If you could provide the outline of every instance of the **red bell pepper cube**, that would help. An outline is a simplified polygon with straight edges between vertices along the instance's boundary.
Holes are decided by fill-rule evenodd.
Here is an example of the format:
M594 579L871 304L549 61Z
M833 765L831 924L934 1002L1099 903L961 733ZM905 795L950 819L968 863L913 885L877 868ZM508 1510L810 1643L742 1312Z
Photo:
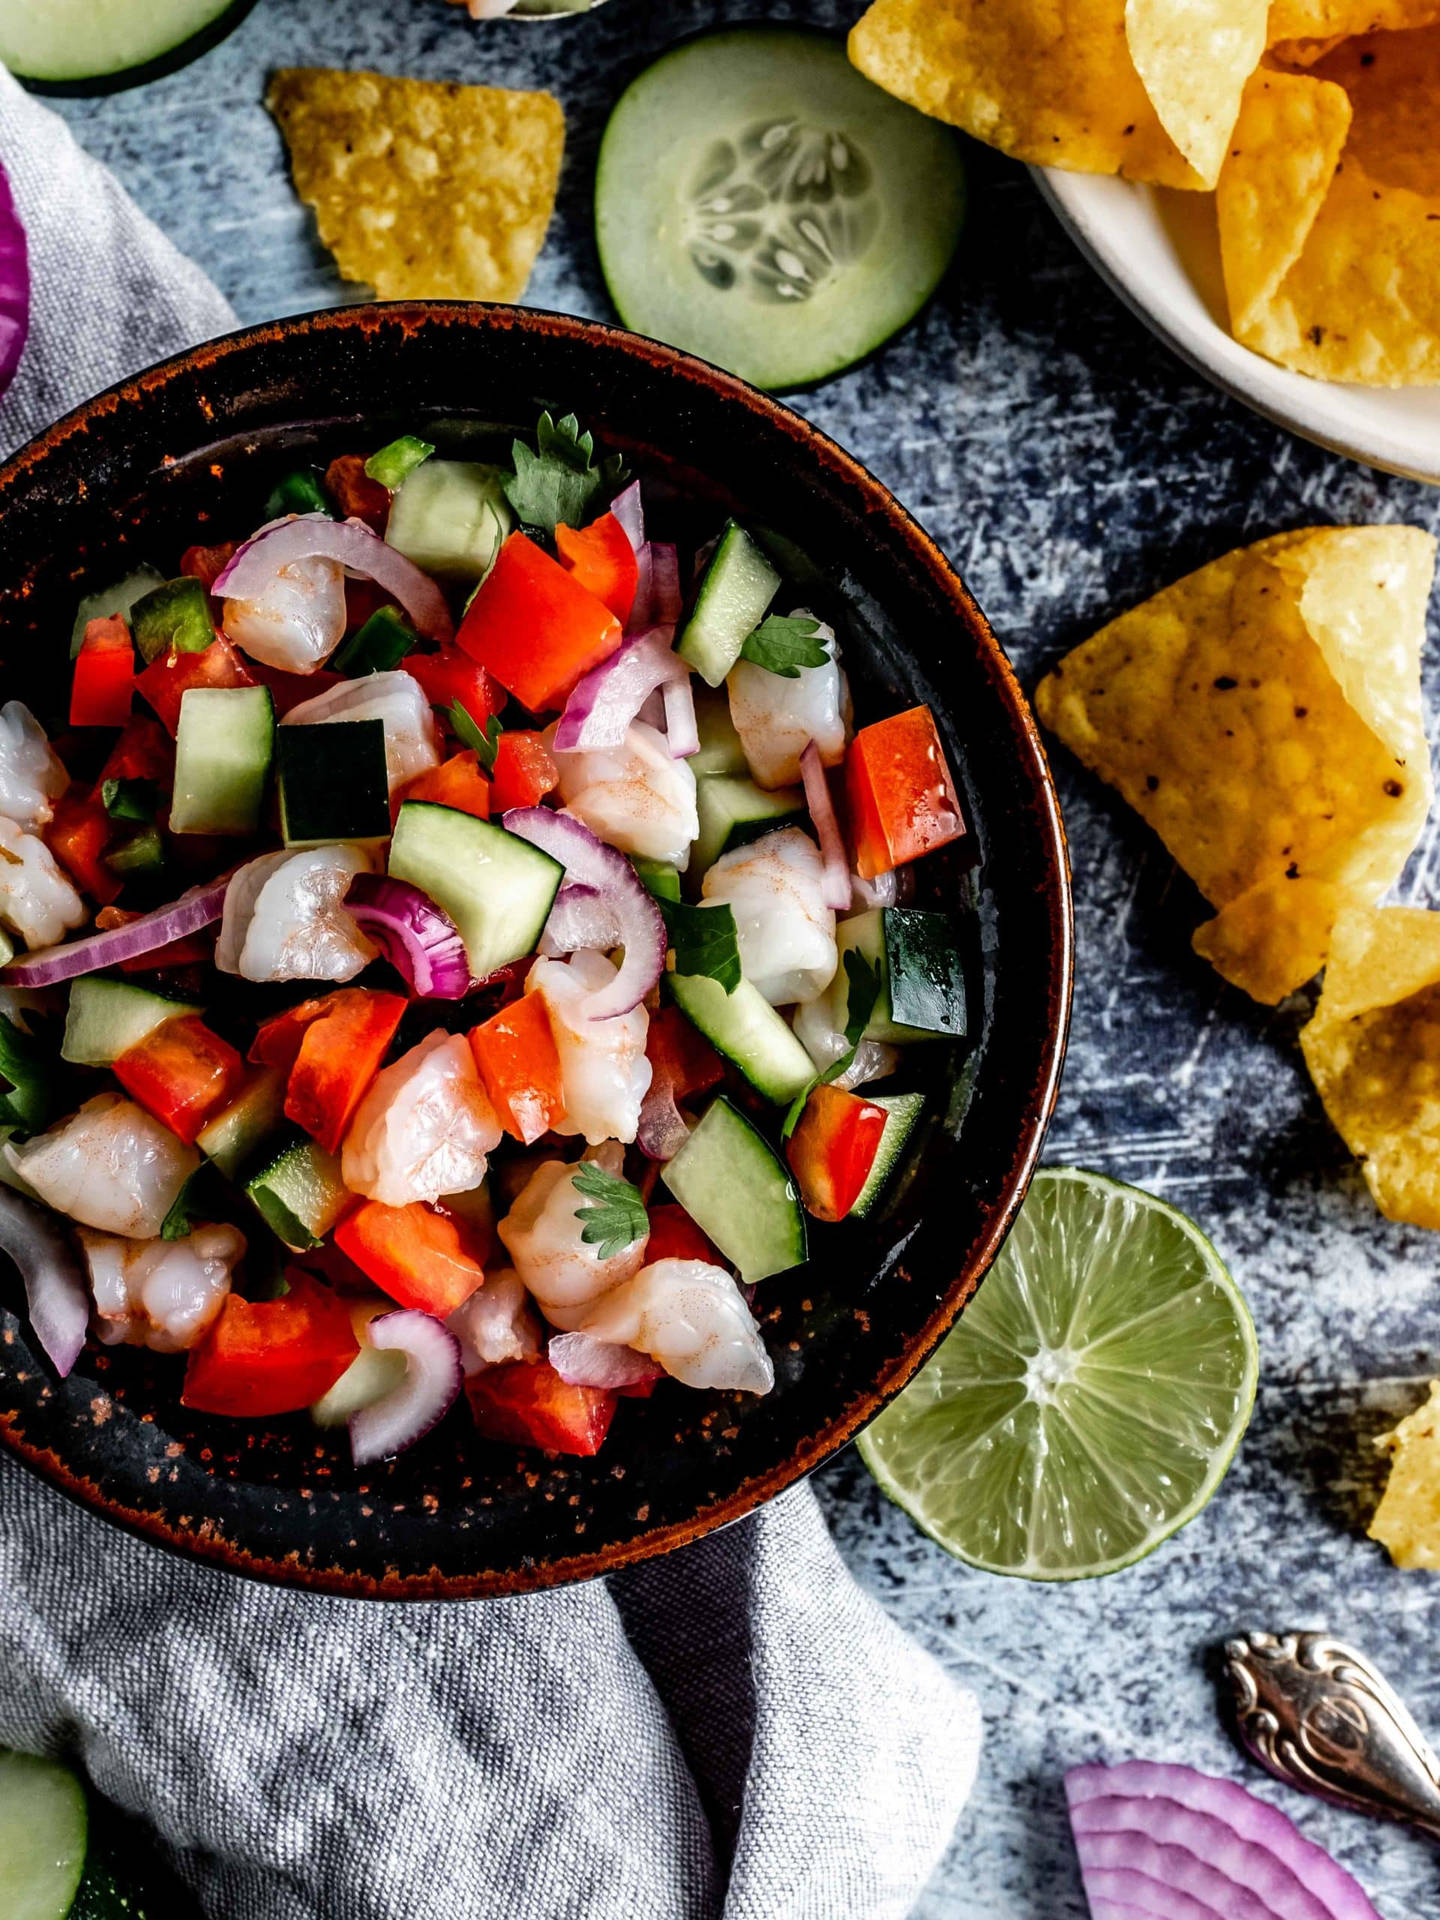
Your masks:
M183 1406L204 1413L258 1418L302 1410L320 1398L350 1365L359 1349L348 1304L304 1271L292 1268L286 1276L291 1291L277 1299L253 1302L229 1293L210 1333L190 1354L181 1398Z
M628 535L613 513L608 512L581 530L562 525L556 526L555 541L562 562L585 587L605 603L624 626L630 619L638 585L638 560Z
M326 998L310 998L262 1022L248 1051L248 1058L253 1064L281 1067L288 1071L295 1063L306 1028L326 1010Z
M335 1227L334 1243L368 1278L402 1307L417 1309L443 1319L460 1306L484 1281L484 1272L462 1220L418 1201L398 1208L367 1200Z
M621 643L621 624L611 610L563 567L518 530L507 538L491 569L471 599L457 636L457 644L532 712L560 708L578 679L613 653Z
M502 733L498 742L492 781L492 803L497 812L537 806L544 797L558 786L559 774L553 758L539 733L525 730Z
M193 545L185 550L180 560L180 573L198 580L208 593L212 590L216 579L233 558L237 550L238 542L228 541L212 546Z
M134 651L129 629L124 619L117 615L89 620L72 672L69 723L72 727L123 727L129 719L136 681Z
M665 1005L651 1015L646 1038L646 1052L652 1067L652 1085L665 1081L676 1103L717 1086L724 1077L724 1062L718 1053L677 1007Z
M426 769L412 779L396 797L396 801L411 800L434 802L487 820L490 816L492 798L490 783L480 771L476 752L468 749L452 756L438 766Z
M347 1127L383 1061L408 1004L403 995L360 988L344 988L323 998L313 1016L304 1018L287 1083L285 1113L330 1153L339 1153Z
M543 996L537 993L518 999L469 1033L469 1042L486 1092L501 1124L524 1144L530 1145L564 1118L563 1088L560 1062Z
M803 1201L813 1216L824 1221L837 1221L847 1216L870 1174L886 1126L886 1110L856 1095L825 1083L812 1089L798 1125L786 1146L787 1158L799 1184Z
M325 474L325 486L344 516L358 518L379 534L384 535L389 516L391 500L389 490L366 474L364 459L357 455L345 454L330 462Z
M257 683L240 656L223 636L219 636L201 651L177 651L172 649L160 655L137 676L136 686L171 735L177 734L181 697L191 687L224 688L249 686Z
M105 863L103 855L114 837L114 826L100 800L93 795L76 794L72 788L57 800L51 820L41 831L46 844L78 886L103 906L119 894L122 882Z
M649 1209L649 1235L645 1249L646 1265L668 1258L707 1262L724 1268L728 1263L680 1204L669 1203Z
M547 1361L518 1361L484 1369L466 1380L466 1393L477 1430L486 1438L568 1454L591 1456L599 1450L613 1418L617 1396L613 1390L568 1385Z
M283 717L295 707L344 682L344 676L322 668L308 674L299 674L275 668L264 663L247 660L246 669L254 681L269 688L277 717Z
M112 1070L123 1087L142 1106L187 1144L192 1144L209 1119L233 1098L244 1079L244 1063L239 1053L195 1015L186 1014L165 1021L115 1060Z
M415 678L431 706L445 710L457 701L482 732L490 719L506 705L506 691L473 659L453 644L444 644L431 651L412 650L404 659L403 668Z
M159 787L168 789L173 781L174 749L171 738L156 720L145 714L137 714L128 721L104 762L94 790L97 800L107 780L147 780Z
M850 745L845 762L845 782L850 832L859 874L867 879L911 861L964 835L965 826L955 785L930 707L920 706L858 730Z

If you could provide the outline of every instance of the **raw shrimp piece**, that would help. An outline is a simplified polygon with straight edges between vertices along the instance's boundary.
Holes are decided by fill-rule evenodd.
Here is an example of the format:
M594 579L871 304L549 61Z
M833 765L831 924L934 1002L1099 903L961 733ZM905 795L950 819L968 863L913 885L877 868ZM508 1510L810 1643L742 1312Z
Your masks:
M33 829L46 825L52 816L54 800L69 786L69 775L50 747L44 731L24 703L12 700L0 708L0 814L22 828Z
M288 726L380 719L383 723L390 794L425 770L439 764L440 756L435 719L422 688L412 675L399 669L365 675L337 685L293 708L280 724Z
M773 1387L773 1368L757 1326L734 1279L724 1268L702 1261L666 1258L640 1269L633 1278L609 1291L579 1322L578 1329L599 1340L625 1345L647 1354L675 1378L692 1387L731 1389L763 1394Z
M344 635L347 619L344 571L337 562L316 555L297 560L281 568L273 581L260 595L248 600L229 598L224 601L222 624L227 637L252 658L273 668L303 674L313 672L330 656Z
M695 777L686 760L671 758L664 737L653 727L637 720L629 727L623 747L554 753L565 806L600 838L619 850L685 868L698 830Z
M583 1225L576 1212L593 1204L574 1188L575 1165L551 1160L536 1169L497 1230L519 1276L549 1322L563 1331L577 1330L603 1293L633 1276L642 1267L647 1236L603 1260L597 1246L583 1242ZM603 1152L593 1157L612 1168L614 1163Z
M813 1000L831 984L838 965L834 914L823 901L823 864L817 845L799 828L787 828L767 834L720 856L701 881L704 901L730 905L734 913L743 972L770 1003L777 1006Z
M848 685L832 629L820 622L817 637L826 647L830 657L824 666L799 669L796 677L790 679L743 659L737 662L727 679L731 717L755 780L762 788L773 789L800 781L800 755L813 737L825 767L837 766L844 759L850 706ZM814 618L804 609L797 609L794 618Z
M503 1135L480 1078L466 1037L433 1032L374 1078L355 1115L342 1147L342 1176L348 1189L395 1208L471 1190L484 1179L489 1156Z
M558 1134L581 1134L591 1146L609 1139L629 1143L636 1137L641 1106L653 1073L645 1052L649 1016L643 1005L609 1019L591 1020L580 1009L590 994L614 978L618 970L603 954L582 950L566 960L540 959L531 967L524 990L544 995L561 1069L565 1118L553 1128Z
M793 1020L794 1031L817 1068L822 1071L838 1060L848 1047L843 1028L844 1014L837 1016L842 1024L837 1024L835 993L846 978L842 973L832 991L798 1007ZM899 1050L887 1044L862 1038L851 1065L831 1083L843 1090L849 1091L886 1077L895 1071L900 1059Z
M187 1178L199 1164L200 1155L132 1101L105 1092L85 1102L73 1116L19 1147L5 1145L4 1156L41 1200L85 1226L135 1239L155 1239Z
M132 1344L167 1354L196 1346L215 1319L230 1289L232 1269L247 1249L245 1238L236 1228L224 1224L201 1226L182 1239L139 1241L81 1230L79 1235L88 1267L96 1313L96 1331L103 1344Z
M541 1348L541 1327L522 1281L511 1268L503 1268L487 1273L485 1281L445 1322L460 1342L463 1365L467 1377L495 1364L538 1358Z
M83 901L42 839L0 816L0 924L34 950L61 942L66 932L84 925L87 915Z
M352 978L378 954L341 902L355 873L371 871L371 859L365 848L344 843L264 856L240 869L228 887L216 951L216 967L254 981L309 979L343 982Z

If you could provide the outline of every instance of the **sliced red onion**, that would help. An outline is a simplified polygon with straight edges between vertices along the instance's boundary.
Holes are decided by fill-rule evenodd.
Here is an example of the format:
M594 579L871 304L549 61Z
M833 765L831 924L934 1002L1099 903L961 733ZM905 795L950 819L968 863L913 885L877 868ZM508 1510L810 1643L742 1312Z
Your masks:
M1098 1869L1082 1875L1091 1920L1234 1920L1233 1916L1157 1882L1142 1873L1119 1869Z
M609 509L626 534L638 558L641 549L645 544L644 517L640 481L632 481L612 502Z
M668 747L672 758L688 758L700 750L700 741L691 681L688 673L682 678L668 680L663 687L665 726Z
M657 689L649 695L636 717L638 721L649 725L658 732L664 732L666 724L666 711L663 690Z
M470 991L472 980L463 940L453 921L423 891L409 882L367 872L356 873L343 900L346 909L419 997L458 1000Z
M656 624L677 625L683 608L677 549L673 544L651 542L651 619Z
M0 1248L15 1263L25 1287L29 1320L39 1343L62 1378L69 1375L84 1344L90 1313L90 1297L83 1268L69 1239L52 1213L8 1187L0 1184Z
M869 879L854 873L850 876L851 899L850 904L856 911L896 905L899 895L897 871L892 869L884 871Z
M653 614L653 551L649 542L643 540L636 550L637 572L637 584L626 631L627 637L648 631L656 624Z
M1291 1868L1265 1847L1240 1838L1225 1822L1164 1799L1135 1800L1118 1795L1089 1801L1071 1810L1071 1825L1079 1846L1101 1836L1142 1836L1165 1853L1179 1848L1255 1894L1267 1912L1292 1920L1335 1920L1330 1907L1307 1889Z
M664 1378L664 1369L647 1356L625 1346L599 1340L583 1332L552 1335L548 1345L548 1362L568 1385L616 1389Z
M847 911L851 901L851 879L848 862L825 771L816 742L812 739L801 753L800 767L808 809L817 832L823 861L822 898L824 905L837 912Z
M582 950L608 951L622 943L615 911L594 887L569 882L560 889L542 934L539 950L543 956L552 957Z
M145 914L127 924L17 958L0 969L0 985L38 988L53 985L150 953L221 920L230 873L191 889L170 905Z
M0 394L8 388L18 367L28 337L30 316L31 282L26 233L15 206L7 175L0 166Z
M399 603L421 635L439 641L450 639L453 629L448 607L438 586L413 563L356 517L337 523L327 515L318 513L287 517L261 530L241 546L213 583L212 593L220 597L247 600L260 596L284 567L314 556L336 561L349 574L372 580Z
M387 1396L351 1416L348 1425L354 1463L361 1466L400 1453L419 1441L435 1427L459 1395L464 1381L460 1344L444 1323L418 1310L406 1309L377 1316L368 1326L368 1342L378 1350L403 1352L408 1360L405 1377Z
M623 963L613 981L590 996L582 1006L587 1017L599 1020L630 1012L658 982L664 966L667 938L663 917L629 861L571 815L538 807L510 810L501 817L504 827L564 864L568 880L593 889L614 915L617 944L625 948Z
M642 1102L638 1122L636 1140L642 1152L650 1159L662 1162L672 1160L689 1138L689 1129L675 1101L673 1088L668 1077L655 1073Z
M581 678L570 695L554 736L555 749L566 753L623 746L627 731L651 693L668 682L689 679L689 669L673 651L673 632L667 629L654 628L624 641L616 652Z

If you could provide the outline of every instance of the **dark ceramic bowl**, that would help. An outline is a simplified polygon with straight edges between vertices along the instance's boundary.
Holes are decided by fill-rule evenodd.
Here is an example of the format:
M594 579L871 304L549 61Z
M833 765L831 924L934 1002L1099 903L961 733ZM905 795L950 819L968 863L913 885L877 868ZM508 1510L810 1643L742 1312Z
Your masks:
M601 325L501 306L404 304L343 309L244 331L176 358L84 405L0 468L0 684L53 724L62 710L76 595L147 557L173 568L183 546L247 532L276 473L418 427L451 451L533 424L540 406L574 412L646 479L660 520L699 499L709 525L730 510L793 541L810 597L840 620L861 721L928 700L940 718L972 830L969 841L919 865L917 897L957 909L970 958L972 1047L928 1051L932 1117L877 1222L814 1231L809 1266L763 1284L756 1304L776 1366L776 1389L763 1399L661 1388L651 1401L625 1401L598 1459L551 1459L478 1440L461 1410L396 1462L356 1472L342 1435L319 1436L304 1416L254 1423L203 1418L179 1406L180 1364L127 1349L84 1354L72 1378L58 1384L30 1338L14 1273L0 1277L0 1436L17 1457L98 1513L160 1544L234 1570L297 1587L386 1598L489 1595L577 1580L671 1549L747 1512L814 1468L869 1420L930 1353L993 1261L1034 1170L1056 1090L1068 1017L1072 936L1066 855L1056 800L1032 716L982 614L936 547L876 480L786 407L685 354Z

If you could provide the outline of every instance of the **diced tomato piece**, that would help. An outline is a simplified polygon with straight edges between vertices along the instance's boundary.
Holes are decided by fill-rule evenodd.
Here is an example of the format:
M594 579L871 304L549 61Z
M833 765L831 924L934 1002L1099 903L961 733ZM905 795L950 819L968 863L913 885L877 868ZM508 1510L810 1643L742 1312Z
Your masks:
M186 1014L167 1020L113 1062L115 1076L134 1099L186 1143L192 1144L211 1116L232 1099L244 1079L244 1063L239 1053L196 1016Z
M867 879L913 860L964 835L965 826L956 789L930 707L922 705L859 730L850 744L845 763L845 781L850 831L859 874Z
M237 652L221 634L201 651L169 651L160 655L137 676L136 687L173 737L177 731L181 698L192 687L227 688L254 685L256 681Z
M520 531L508 536L491 569L471 599L457 636L457 644L534 713L560 707L578 679L614 652L621 642L621 624L609 607Z
M547 1361L518 1361L484 1369L466 1380L466 1393L477 1430L488 1439L589 1457L599 1451L613 1418L617 1397L614 1390L568 1385Z
M608 512L580 531L561 524L555 528L555 541L562 562L576 579L607 605L624 626L632 613L638 584L638 558L626 532L613 513Z
M277 1299L253 1302L229 1293L209 1336L190 1354L181 1403L194 1411L242 1417L265 1417L304 1409L320 1398L348 1367L359 1350L348 1303L299 1268L287 1273L290 1291Z
M470 1032L469 1042L488 1096L505 1130L528 1146L565 1117L560 1061L542 994L525 995Z
M447 709L457 700L482 732L491 718L503 709L507 697L504 689L474 660L455 645L446 643L431 651L414 650L405 657L404 668L420 685L428 702L434 707Z
M668 1258L708 1262L723 1267L729 1264L680 1204L669 1203L649 1209L649 1235L645 1249L646 1265Z
M292 1009L290 1018L300 1027L298 1047L288 1073L285 1114L308 1132L329 1152L338 1153L350 1122L384 1058L409 1002L402 995L359 988L343 988L325 997L314 1014L305 1017L304 1009ZM278 1050L279 1035L266 1041L267 1047ZM272 1058L266 1064L281 1064Z
M814 1218L837 1222L848 1214L870 1174L887 1120L885 1109L854 1094L825 1083L812 1089L799 1122L786 1147L787 1158L799 1184L803 1201Z
M443 1319L460 1306L483 1283L484 1271L462 1220L418 1201L398 1208L367 1200L338 1224L333 1242L369 1279L403 1307L417 1309Z
M360 518L376 532L383 535L388 521L391 497L388 490L365 473L365 462L359 455L345 454L330 462L325 475L325 486L344 516Z
M234 557L238 543L231 540L212 546L195 545L186 549L181 558L180 565L181 574L197 579L209 593L216 579Z
M480 771L476 752L467 749L452 756L438 766L424 770L406 785L397 799L434 802L486 819L490 818L492 796L490 783Z
M537 806L544 797L558 786L558 770L541 734L531 731L517 730L501 734L497 747L492 783L492 801L496 812Z
M127 623L118 615L89 620L72 672L69 723L72 727L123 727L129 719L136 680L133 644Z
M646 1052L652 1066L652 1084L663 1077L677 1103L719 1085L724 1076L724 1063L721 1057L678 1007L666 1005L651 1015L646 1038Z
M103 856L113 837L114 827L102 803L92 795L78 795L72 789L58 798L51 820L42 830L46 845L79 886L102 906L113 900L121 890L121 881L105 864Z
M308 674L293 673L258 662L247 660L246 669L254 681L270 689L277 716L282 717L299 704L343 683L344 676L322 668Z
M129 720L107 757L95 785L96 797L107 780L148 780L160 787L168 789L173 779L174 751L172 740L158 721L145 714L138 714Z

